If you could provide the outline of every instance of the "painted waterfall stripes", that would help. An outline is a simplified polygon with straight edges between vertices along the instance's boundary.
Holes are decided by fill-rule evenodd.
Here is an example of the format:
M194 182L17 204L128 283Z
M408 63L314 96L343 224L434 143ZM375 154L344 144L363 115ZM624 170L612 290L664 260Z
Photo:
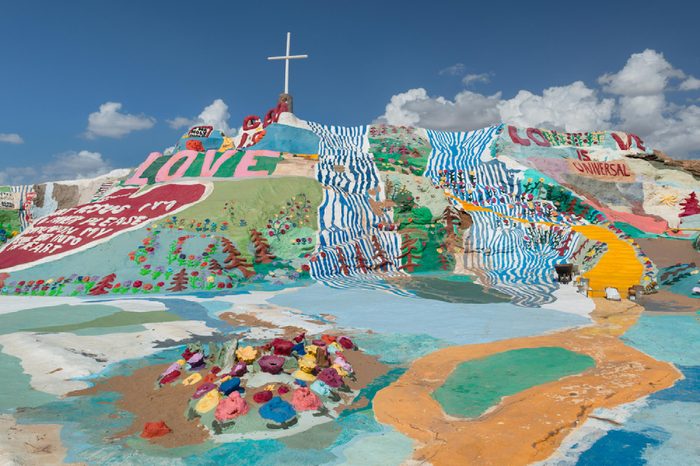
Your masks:
M319 241L310 265L312 277L335 286L343 286L343 276L365 276L363 282L370 278L372 270L376 270L382 261L377 256L376 245L379 245L388 262L380 270L386 273L396 273L400 264L401 244L399 235L393 232L382 231L377 225L392 223L393 217L391 210L379 215L373 211L370 201L384 201L384 188L372 155L368 151L367 126L353 127L324 126L314 123L309 123L315 134L320 138L319 149L319 160L315 168L317 180L324 186L324 197L319 207Z
M520 218L530 221L551 221L550 212L555 209L550 201L525 202L522 186L518 181L522 175L521 171L509 168L502 162L492 156L492 148L503 129L503 124L468 132L445 132L429 130L427 132L432 149L429 158L425 176L429 178L436 184L440 184L444 171L456 172L461 170L467 182L463 190L452 190L452 194L463 201L488 208L497 213Z
M567 235L571 235L571 246L559 251L554 245L545 244L535 248L525 244L525 224L511 221L509 226L504 226L500 217L490 212L472 212L473 223L465 242L465 269L476 273L485 285L513 297L513 303L524 306L533 307L554 301L553 293L558 286L554 279L554 264L569 262L577 243L582 236L567 229Z
M491 148L503 126L495 126L469 132L453 132L427 131L432 148L425 174L438 186L445 171L462 171L467 182L464 190L449 190L457 198L491 210L490 212L470 211L474 223L466 239L465 268L476 273L484 284L513 297L513 303L525 306L537 306L554 300L552 293L558 288L552 277L554 263L567 262L574 249L570 248L560 251L551 243L529 248L525 243L525 224L510 221L506 226L499 214L534 221L549 220L545 211L529 208L520 199L522 195L520 185L517 181L518 171L510 169L491 155ZM578 234L569 232L573 245L578 238Z

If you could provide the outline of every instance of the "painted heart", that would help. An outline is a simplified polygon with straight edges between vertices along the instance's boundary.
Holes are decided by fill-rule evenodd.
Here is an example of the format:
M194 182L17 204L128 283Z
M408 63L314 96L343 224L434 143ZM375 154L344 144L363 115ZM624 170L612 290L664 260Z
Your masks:
M137 229L149 222L175 213L207 197L211 191L211 186L199 183L180 183L159 186L137 194L139 188L135 187L122 188L98 201L58 211L40 219L0 250L0 269L6 272L23 269L35 264L52 261L105 242L122 233Z

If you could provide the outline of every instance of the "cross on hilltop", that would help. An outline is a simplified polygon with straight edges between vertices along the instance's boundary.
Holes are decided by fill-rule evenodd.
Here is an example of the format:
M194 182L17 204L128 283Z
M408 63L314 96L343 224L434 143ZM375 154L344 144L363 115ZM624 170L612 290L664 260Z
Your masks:
M296 59L304 59L309 57L305 54L301 55L290 55L290 51L291 33L287 32L286 50L286 54L283 56L278 56L268 57L268 60L285 60L285 70L284 93L280 95L280 102L286 102L288 106L290 113L292 110L292 99L288 89L289 81L289 60Z

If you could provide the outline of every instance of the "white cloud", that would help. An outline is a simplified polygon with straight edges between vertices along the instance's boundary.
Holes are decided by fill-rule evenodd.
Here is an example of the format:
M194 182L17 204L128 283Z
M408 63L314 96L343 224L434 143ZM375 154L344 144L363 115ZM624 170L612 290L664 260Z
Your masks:
M72 180L86 178L93 178L111 171L113 166L98 152L93 152L85 150L79 151L70 151L54 155L48 163L25 167L6 167L0 170L0 183L7 184L31 184L49 181Z
M590 131L609 126L614 107L614 99L599 99L596 90L588 88L581 80L566 86L552 87L544 90L541 96L522 90L512 99L502 101L498 107L502 121L519 126L546 127L568 131Z
M700 79L694 77L694 76L690 76L680 84L679 89L683 91L687 91L698 90L700 89Z
M393 96L377 121L397 125L407 125L446 130L469 130L500 122L510 123L520 126L535 126L574 131L615 129L635 133L644 139L648 146L662 150L677 158L700 156L700 106L693 104L670 104L665 95L670 92L694 91L700 89L700 80L672 66L661 53L649 49L631 55L624 66L617 72L604 74L598 80L601 89L591 88L579 81L566 85L547 88L540 94L521 89L512 99L501 99L501 92L488 96L468 91L459 92L453 99L429 96L425 88L415 88ZM476 75L467 75L463 80L477 83ZM611 98L601 96L601 91L613 94Z
M16 133L0 133L0 142L8 143L13 144L20 144L24 143L24 141L20 135Z
M463 91L457 94L453 100L449 100L442 97L430 98L424 88L416 88L392 97L390 103L386 105L385 113L377 121L395 125L419 126L431 129L462 130L469 128L476 128L490 125L499 122L497 106L500 99L500 93L490 96L486 96L468 91Z
M568 86L554 87L545 90L541 96L527 91L521 91L512 99L502 101L500 93L488 96L469 91L463 91L457 94L453 101L442 97L429 97L425 89L418 88L393 96L379 120L390 124L412 126L420 126L432 129L457 130L465 130L483 127L503 121L522 126L538 126L575 131L596 129L609 124L614 105L613 99L599 99L595 91L586 87L581 81Z
M461 63L457 63L439 71L439 75L446 75L455 76L460 75L464 72L465 68L465 65Z
M482 73L478 74L467 74L462 78L462 82L465 86L469 86L473 84L481 82L484 83L488 83L490 80L490 73Z
M177 129L185 127L188 128L198 125L209 125L224 132L224 134L231 136L236 134L236 130L229 127L228 122L230 115L228 111L228 105L221 99L216 99L209 105L202 110L198 117L192 119L179 116L173 119L167 121L172 128Z
M120 113L123 104L115 102L107 102L99 106L99 111L90 114L88 118L88 127L85 136L91 139L99 137L104 137L119 138L134 131L149 129L154 126L156 120L152 117L144 115L136 115Z
M658 94L666 90L670 80L686 78L685 72L675 68L664 58L663 54L650 49L647 49L640 53L632 54L625 65L619 72L605 74L597 80L606 92L626 96L638 96Z

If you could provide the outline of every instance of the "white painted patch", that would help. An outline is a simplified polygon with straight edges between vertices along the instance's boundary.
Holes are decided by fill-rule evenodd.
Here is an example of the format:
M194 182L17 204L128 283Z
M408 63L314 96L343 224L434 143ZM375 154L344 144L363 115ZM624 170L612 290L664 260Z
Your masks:
M77 335L70 333L37 334L25 332L0 335L0 343L3 347L3 352L19 359L24 370L31 378L30 384L34 389L47 393L60 396L72 391L86 388L90 386L88 382L74 379L87 377L99 373L109 365L127 359L140 358L163 350L154 346L156 342L171 339L177 341L187 339L194 335L203 336L211 335L214 331L199 321L176 321L171 322L142 324L146 331L127 333L116 333L105 335Z
M561 285L553 294L556 299L554 302L542 305L541 308L578 315L584 317L590 318L590 314L595 308L595 304L593 300L577 292L577 288L573 284Z

